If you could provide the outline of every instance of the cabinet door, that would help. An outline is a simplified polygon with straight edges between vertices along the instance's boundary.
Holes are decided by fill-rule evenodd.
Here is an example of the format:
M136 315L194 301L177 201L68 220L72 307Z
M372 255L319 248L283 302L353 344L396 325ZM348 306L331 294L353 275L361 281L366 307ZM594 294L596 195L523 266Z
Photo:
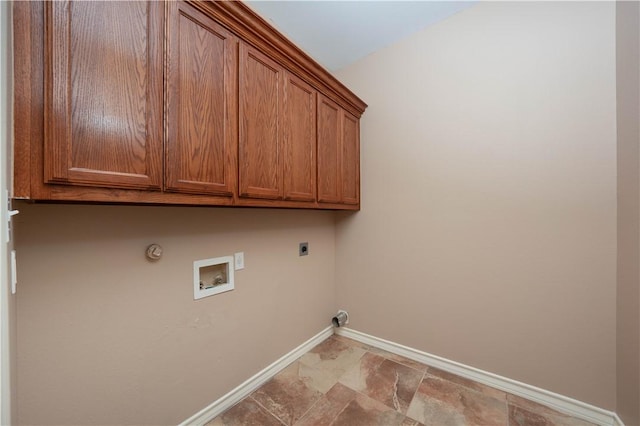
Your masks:
M166 79L167 101L165 176L165 189L169 191L202 194L233 195L236 179L237 62L237 39L215 22L184 2L173 1L167 3L168 10L167 23L167 72Z
M346 204L359 204L360 175L359 164L359 120L355 117L345 111L343 113L342 132L341 163L341 183L342 181L341 201Z
M317 120L317 181L318 201L323 202L338 203L341 199L341 192L340 175L341 167L340 163L341 118L342 111L338 105L321 95L318 95Z
M239 72L239 192L241 197L276 199L283 199L283 178L281 155L281 96L284 71L278 64L248 45L240 43Z
M283 105L282 109L283 117L282 129L283 143L284 179L284 196L285 200L308 201L315 201L316 192L316 93L314 89L293 75L286 73L284 83Z
M160 189L162 180L162 101L163 79L162 62L164 5L160 2L54 1L46 2L45 95L45 121L44 176L45 182L124 188Z

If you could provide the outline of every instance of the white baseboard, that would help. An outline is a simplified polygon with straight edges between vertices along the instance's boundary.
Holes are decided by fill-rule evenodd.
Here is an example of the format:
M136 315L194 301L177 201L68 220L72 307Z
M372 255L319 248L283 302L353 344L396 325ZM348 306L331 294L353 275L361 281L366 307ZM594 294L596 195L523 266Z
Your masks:
M602 426L625 426L617 414L565 396L561 395L469 366L373 336L348 328L336 328L335 333L369 345L475 381L500 390L534 401L575 417ZM203 425L239 402L258 388L295 360L332 335L334 331L333 327L328 327L247 380L228 393L183 422L179 426Z
M434 355L379 338L348 328L336 328L335 333L360 342L419 362L475 381L533 401L580 419L603 426L624 426L617 414L574 399L472 367Z
M616 426L625 426L625 425L621 419L618 415L617 413L613 413L614 417L614 421L613 425Z
M329 326L316 335L253 376L228 393L217 400L180 424L180 426L203 425L239 402L274 376L284 368L318 344L325 340L333 334L333 327Z

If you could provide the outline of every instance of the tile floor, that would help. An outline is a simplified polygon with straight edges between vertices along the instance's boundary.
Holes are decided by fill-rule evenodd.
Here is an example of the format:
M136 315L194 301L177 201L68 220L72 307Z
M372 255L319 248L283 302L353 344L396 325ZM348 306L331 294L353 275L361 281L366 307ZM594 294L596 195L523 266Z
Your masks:
M451 425L564 426L594 426L590 423L563 414L541 405L481 384L360 343L340 336L334 335L315 347L239 403L213 420L209 425L276 425L334 425L357 426L428 425L447 426Z

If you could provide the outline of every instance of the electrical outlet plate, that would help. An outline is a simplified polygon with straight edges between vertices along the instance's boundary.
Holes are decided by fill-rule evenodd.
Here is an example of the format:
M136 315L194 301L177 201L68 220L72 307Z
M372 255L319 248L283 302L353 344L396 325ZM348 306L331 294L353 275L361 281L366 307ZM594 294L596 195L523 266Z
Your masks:
M244 269L244 252L239 252L234 254L235 266L235 270L240 270Z
M301 242L299 245L299 256L305 256L309 254L309 243L307 242Z

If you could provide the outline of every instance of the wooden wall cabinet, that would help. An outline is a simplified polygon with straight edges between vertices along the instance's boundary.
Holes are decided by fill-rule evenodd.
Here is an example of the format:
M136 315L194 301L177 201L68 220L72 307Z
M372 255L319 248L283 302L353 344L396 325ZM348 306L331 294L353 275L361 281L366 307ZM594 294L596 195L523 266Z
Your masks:
M359 119L346 111L342 110L342 117L341 147L340 156L341 202L347 204L358 205L360 201L360 148Z
M283 166L281 157L282 149L282 116L281 109L284 74L284 69L270 58L244 43L240 43L240 51L239 130L239 161L240 197L261 198L280 200L283 196Z
M367 105L241 2L192 1L144 2L55 2L14 2L15 122L14 175L13 198L46 201L212 205L339 209L359 210L359 119Z
M318 105L317 138L318 150L318 201L322 202L358 205L360 200L359 193L360 182L359 161L359 119L354 116L329 99L323 96L318 96Z
M165 153L165 190L173 192L230 196L235 193L236 181L237 95L237 38L204 14L183 2L168 2L167 39L166 97L167 107Z
M328 99L323 96L319 96L318 101L317 137L318 165L318 200L322 202L337 203L341 200L340 163L342 111L336 103Z
M315 89L290 73L286 73L283 86L282 107L282 156L284 167L284 199L289 200L313 202L316 198L316 93Z
M240 124L239 155L240 197L315 202L316 164L315 160L316 140L315 132L316 124L316 90L255 49L241 42L240 49L240 61L239 120Z
M62 183L120 188L136 188L160 190L162 185L162 124L163 4L154 2L80 2L56 1L46 3L45 78L44 181L50 183Z

